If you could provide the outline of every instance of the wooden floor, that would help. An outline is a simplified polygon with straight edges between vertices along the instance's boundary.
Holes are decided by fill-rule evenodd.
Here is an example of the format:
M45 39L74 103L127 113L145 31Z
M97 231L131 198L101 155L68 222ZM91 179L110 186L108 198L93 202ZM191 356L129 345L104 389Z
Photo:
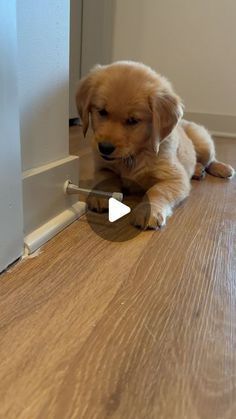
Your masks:
M72 225L44 246L40 256L22 262L0 277L0 419L103 419L107 418L126 419L232 419L236 417L236 179L230 182L208 176L204 182L194 182L191 196L175 213L162 232L142 232L135 239L120 243L107 242L95 235L83 218ZM236 166L236 140L217 140L218 157ZM90 157L84 142L81 169L87 171ZM71 150L76 153L78 128L71 130Z

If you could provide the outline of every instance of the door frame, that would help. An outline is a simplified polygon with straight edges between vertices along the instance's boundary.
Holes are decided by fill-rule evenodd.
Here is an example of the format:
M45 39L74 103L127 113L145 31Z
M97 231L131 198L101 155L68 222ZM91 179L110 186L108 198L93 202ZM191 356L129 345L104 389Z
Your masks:
M16 19L16 1L1 0L0 5L0 17L1 15L0 36L1 63L0 70L0 151L0 189L1 193L0 206L0 273L4 270L17 259L22 256L24 250L23 229L22 192L21 169L20 128L17 77L17 42Z

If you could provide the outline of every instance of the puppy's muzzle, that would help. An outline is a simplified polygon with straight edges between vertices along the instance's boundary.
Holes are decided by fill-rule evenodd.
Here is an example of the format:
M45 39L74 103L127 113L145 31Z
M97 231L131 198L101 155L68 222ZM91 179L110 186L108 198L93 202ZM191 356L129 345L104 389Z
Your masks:
M114 151L115 150L115 146L111 143L107 142L99 142L98 145L99 150L101 154L107 156L111 155Z

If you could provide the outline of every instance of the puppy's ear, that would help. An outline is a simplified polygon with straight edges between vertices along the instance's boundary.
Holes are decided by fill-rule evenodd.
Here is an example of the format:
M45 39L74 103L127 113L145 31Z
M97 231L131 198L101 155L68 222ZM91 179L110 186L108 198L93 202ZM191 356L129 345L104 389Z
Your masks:
M86 135L89 123L89 116L91 104L91 99L94 92L97 79L97 74L101 71L104 66L97 64L90 72L87 76L83 77L79 82L77 91L76 96L76 103L78 112L83 124L83 133L85 137Z
M85 137L86 135L89 123L89 117L91 101L92 87L93 86L92 79L91 75L88 75L80 80L79 82L77 91L76 96L76 101L77 109L83 125L83 133Z
M179 97L169 89L160 91L152 98L151 104L153 119L153 135L152 133L154 149L158 152L159 147L159 143L167 137L173 130L183 115L183 105Z

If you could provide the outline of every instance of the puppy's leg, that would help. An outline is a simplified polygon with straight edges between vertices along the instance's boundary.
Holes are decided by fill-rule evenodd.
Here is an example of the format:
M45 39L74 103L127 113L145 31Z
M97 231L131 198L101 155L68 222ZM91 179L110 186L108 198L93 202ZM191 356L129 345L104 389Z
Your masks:
M121 190L121 182L118 176L112 172L108 170L97 170L94 174L94 180L93 182L94 188L97 188L97 184L103 191L108 192L120 192ZM108 198L105 198L95 197L91 195L87 198L87 204L89 209L96 212L104 212L108 210L108 207L109 203Z
M190 191L190 180L186 177L183 176L182 178L165 180L159 182L148 190L143 200L135 209L132 214L131 219L132 224L143 229L157 229L165 225L167 217L172 214L172 209L188 196Z
M217 161L216 156L214 143L212 138L208 131L204 127L194 123L183 120L181 121L181 125L188 136L192 141L194 145L196 151L197 157L197 161L202 164L202 165L208 173L214 176L225 178L229 178L233 177L234 173L234 169L230 165Z
M197 161L206 167L215 159L215 148L213 140L208 132L204 127L192 122L184 120L181 121L181 125L187 135L191 140L194 146L196 153L197 157Z

